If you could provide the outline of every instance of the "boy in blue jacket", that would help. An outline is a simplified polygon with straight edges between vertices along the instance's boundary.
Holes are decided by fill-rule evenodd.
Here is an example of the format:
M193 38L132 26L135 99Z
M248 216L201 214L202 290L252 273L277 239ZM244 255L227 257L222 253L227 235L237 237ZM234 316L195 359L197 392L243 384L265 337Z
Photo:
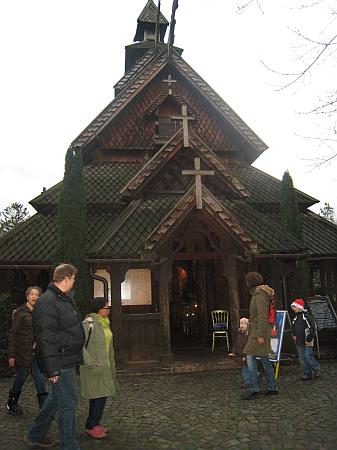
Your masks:
M297 299L292 302L291 307L295 313L295 317L292 321L292 335L297 347L301 366L303 371L303 375L301 378L303 381L310 380L314 377L319 379L320 375L320 365L313 355L314 338L316 330L316 325L314 320L305 308L303 299Z

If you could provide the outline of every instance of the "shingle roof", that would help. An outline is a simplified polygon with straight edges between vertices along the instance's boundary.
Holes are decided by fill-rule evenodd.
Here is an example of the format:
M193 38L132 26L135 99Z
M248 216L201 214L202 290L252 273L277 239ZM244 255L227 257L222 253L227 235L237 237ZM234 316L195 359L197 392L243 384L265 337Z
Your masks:
M247 188L251 195L247 202L257 203L262 204L279 203L281 194L281 181L274 177L252 166L233 163L228 163L228 167L235 177L239 179L242 184ZM318 202L318 200L296 189L295 189L297 196L297 201L307 207L312 206L313 204Z
M174 220L175 215L174 211L183 197L182 195L168 195L140 200L136 207L131 209L131 213L126 215L128 206L120 213L115 212L96 214L88 214L87 249L87 255L91 258L113 258L139 256L145 249L146 241L162 223L163 219ZM261 213L243 201L230 201L225 198L211 196L216 200L211 207L216 214L220 214L216 209L219 202L229 214L228 225L234 219L233 224L238 223L241 228L257 245L257 253L300 253L306 250L314 256L328 256L337 254L337 226L309 211L303 213L303 243L292 236L287 231L279 222L276 214ZM55 249L57 233L57 221L54 215L46 215L38 213L19 225L0 240L0 263L23 264L51 263ZM205 204L205 210L210 206Z
M86 195L86 200L88 204L94 204L109 205L121 202L122 198L120 192L127 183L142 167L142 163L108 163L90 164L84 167L84 183ZM37 210L41 210L41 207L57 203L58 196L61 186L61 182L54 186L34 199L30 202Z
M321 254L328 255L336 255L337 251L337 225L321 217L313 212L308 210L302 216L302 225L304 238L303 240L310 249L312 253L319 255Z
M56 247L57 237L57 218L53 215L45 215L38 213L31 217L26 221L18 225L15 229L0 240L0 262L13 264L28 263L36 264L37 263L52 263ZM87 247L91 247L104 231L117 217L119 213L115 212L113 213L105 213L98 215L88 215L87 240Z
M113 163L107 163L91 164L84 167L84 182L86 193L86 200L89 205L106 205L119 204L122 200L122 192L127 191L127 186L136 183L137 190L141 183L146 177L142 175L146 172L148 165L144 165L140 163L130 163L117 162ZM232 163L222 163L229 179L232 177L238 189L249 193L249 196L245 195L246 199L246 203L255 204L263 204L267 211L270 204L279 205L280 199L280 189L281 181L251 166L242 166ZM59 191L61 187L61 182L54 186L29 202L39 211L45 210L51 205L56 205ZM296 191L298 201L306 206L310 206L318 200L316 200L300 191ZM172 139L177 146L181 139L178 131L177 137Z
M155 56L154 50L149 50L144 56L139 64L136 72L131 77L129 82L125 84L123 89L120 93L91 123L74 141L73 145L82 147L88 144L103 128L109 124L112 120L163 68L169 63L167 59L167 53L164 49L158 56ZM222 116L245 141L253 150L252 161L266 149L266 145L203 79L187 64L177 52L173 52L172 63L181 74L191 82L207 101L211 103L214 107Z
M233 215L241 225L254 239L258 244L258 253L299 253L307 250L305 243L302 242L290 234L280 223L273 219L271 215L265 214L258 211L246 203L242 201L231 202L223 198L219 198L219 200Z
M158 7L154 4L153 0L148 0L147 3L138 18L138 22L155 23L156 23L157 19L157 13ZM168 20L164 17L164 15L160 12L159 22L167 25L169 24Z
M92 257L108 258L112 255L117 255L120 257L127 257L131 255L139 255L144 248L144 242L147 237L173 207L177 202L179 197L175 196L163 197L143 200L133 212L119 227L117 227L113 234L101 249Z

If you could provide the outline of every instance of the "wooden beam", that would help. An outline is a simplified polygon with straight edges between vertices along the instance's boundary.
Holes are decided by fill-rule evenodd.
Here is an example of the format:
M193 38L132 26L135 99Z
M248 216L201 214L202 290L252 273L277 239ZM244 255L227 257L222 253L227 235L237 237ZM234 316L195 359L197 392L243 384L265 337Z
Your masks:
M202 189L201 176L205 176L214 175L214 171L212 170L201 170L200 158L196 157L194 159L194 170L182 170L182 175L194 175L195 177L195 182L196 204L196 208L198 209L202 209Z
M161 367L171 367L172 361L170 330L169 296L169 285L171 278L172 266L171 261L166 261L159 266L159 297L160 319L161 345L160 356L159 355Z
M111 282L111 322L113 334L114 342L116 365L117 369L121 369L125 368L126 363L125 358L125 353L123 345L122 315L121 294L121 284L124 278L124 271L122 265L109 265L109 271Z
M189 147L189 138L188 121L190 120L194 120L194 117L190 116L188 116L187 106L186 105L182 105L182 115L180 116L175 116L171 117L171 119L178 120L182 120L183 124L183 131L184 147Z
M240 319L240 305L239 292L237 266L237 260L235 255L230 255L227 259L226 263L228 263L228 282L229 290L230 312L230 316L232 343L235 338L236 340L237 331L239 327Z

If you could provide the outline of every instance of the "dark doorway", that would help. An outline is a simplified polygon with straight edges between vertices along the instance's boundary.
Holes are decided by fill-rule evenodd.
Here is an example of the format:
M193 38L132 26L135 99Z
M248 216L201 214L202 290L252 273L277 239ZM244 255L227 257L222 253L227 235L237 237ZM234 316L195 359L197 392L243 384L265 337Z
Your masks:
M210 347L211 313L212 309L220 308L225 306L227 295L223 295L223 279L221 273L221 262L218 260L179 260L174 262L172 269L172 274L170 308L171 349L180 348Z

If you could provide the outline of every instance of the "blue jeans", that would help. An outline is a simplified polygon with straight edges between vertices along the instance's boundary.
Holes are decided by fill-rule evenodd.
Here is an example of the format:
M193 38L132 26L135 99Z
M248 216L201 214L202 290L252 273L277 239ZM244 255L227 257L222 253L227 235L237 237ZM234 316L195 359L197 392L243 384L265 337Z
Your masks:
M267 391L275 391L278 389L275 377L274 369L272 364L268 356L260 356L259 358L263 366L264 370L264 374L266 379L267 385ZM259 379L258 373L257 362L257 357L253 355L247 355L247 363L249 374L250 388L252 392L259 392L260 390L259 383L258 379Z
M89 408L89 414L87 419L85 428L90 430L91 429L100 424L107 398L108 397L101 397L94 399L90 399Z
M76 439L75 420L75 416L78 400L78 396L76 378L76 368L69 368L67 369L61 369L60 377L57 383L51 383L51 391L46 399L40 412L31 426L28 433L28 438L34 442L39 442L46 436L48 432L53 419L58 410L58 422L61 442L60 447L61 450L81 450Z
M33 379L34 381L37 394L41 394L46 393L46 388L45 379L38 367L37 362L35 357L33 357L32 362L31 368L25 367L16 367L16 376L13 384L11 390L12 393L17 394L21 392L23 386L29 375L31 369Z
M316 359L315 358L313 352L313 346L297 345L298 352L301 366L303 371L303 375L306 377L312 377L312 372L315 371L319 371L320 369L320 365Z
M250 386L251 382L250 384L249 371L249 370L247 365L243 365L245 366L242 366L241 370L244 381L245 384Z

